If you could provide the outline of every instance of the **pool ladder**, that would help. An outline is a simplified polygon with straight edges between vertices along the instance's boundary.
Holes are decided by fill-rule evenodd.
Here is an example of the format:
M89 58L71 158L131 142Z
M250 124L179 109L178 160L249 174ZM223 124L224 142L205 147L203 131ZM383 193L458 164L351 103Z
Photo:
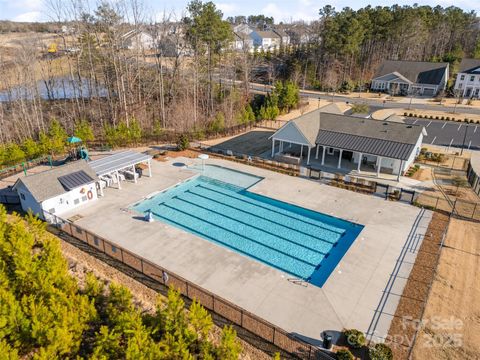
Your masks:
M292 284L300 285L306 287L308 287L308 282L302 279L298 278L287 278L288 281L294 283Z

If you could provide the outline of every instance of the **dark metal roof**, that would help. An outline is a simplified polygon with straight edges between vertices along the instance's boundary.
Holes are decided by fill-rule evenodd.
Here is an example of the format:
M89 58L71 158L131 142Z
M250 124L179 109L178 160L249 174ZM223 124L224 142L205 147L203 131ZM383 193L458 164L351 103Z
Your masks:
M374 79L382 76L396 72L400 74L412 82L419 84L423 84L440 85L444 75L449 65L448 63L439 63L415 61L406 61L388 60L383 62L375 74Z
M372 155L376 155L396 159L407 160L415 146L414 144L406 144L382 139L370 138L362 136L347 134L324 130L321 130L318 135L317 140L317 144L324 146L334 147L349 151L353 151Z
M94 181L94 179L88 175L85 171L81 170L79 171L73 172L69 174L58 177L58 180L67 191L69 191L83 185L88 184Z

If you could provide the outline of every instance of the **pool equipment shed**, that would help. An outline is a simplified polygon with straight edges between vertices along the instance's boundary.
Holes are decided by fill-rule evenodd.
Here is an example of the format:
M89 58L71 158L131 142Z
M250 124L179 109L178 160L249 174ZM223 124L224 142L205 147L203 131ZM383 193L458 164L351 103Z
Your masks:
M95 173L85 160L80 160L39 173L20 178L14 184L13 189L18 194L23 211L31 211L36 215L45 220L48 220L50 214L59 215L89 202L94 201L98 198L96 183L98 179Z

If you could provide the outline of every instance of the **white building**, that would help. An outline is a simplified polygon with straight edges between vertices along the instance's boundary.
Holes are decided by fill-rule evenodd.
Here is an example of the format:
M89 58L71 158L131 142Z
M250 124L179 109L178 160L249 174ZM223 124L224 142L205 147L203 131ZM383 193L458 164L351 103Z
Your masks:
M290 121L272 135L272 157L277 160L291 162L295 159L297 164L305 162L306 165L332 168L347 171L353 171L359 173L363 171L375 172L378 177L382 173L395 174L398 178L411 166L420 152L423 139L426 134L424 127L395 122L383 121L347 116L340 113L327 113L333 109L319 109Z
M132 50L147 50L155 48L155 42L153 36L143 31L137 29L133 29L120 36L121 47Z
M407 61L387 60L382 63L372 80L371 87L372 90L385 92L394 95L408 95L410 94L428 96L436 96L440 90L445 90L449 75L449 63L440 63L413 61Z
M462 97L469 98L480 98L480 59L463 59L460 65L460 69L457 75L455 84L454 88L457 95Z
M96 200L98 197L96 184L98 179L96 174L85 160L80 160L63 166L57 167L47 171L24 177L17 180L13 188L17 193L20 199L21 204L23 211L31 211L44 220L48 218L44 211L56 215L60 215L77 207Z
M268 50L272 50L280 47L281 43L281 37L274 32L270 30L266 31L262 31L254 30L249 34L253 40L253 46L258 49Z

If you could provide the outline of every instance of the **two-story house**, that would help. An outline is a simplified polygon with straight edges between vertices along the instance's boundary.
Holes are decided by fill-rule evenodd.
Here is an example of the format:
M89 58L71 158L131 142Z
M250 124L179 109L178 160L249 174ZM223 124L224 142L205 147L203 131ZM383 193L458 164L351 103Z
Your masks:
M462 59L460 66L460 69L457 75L455 84L454 89L457 95L462 97L469 98L480 98L480 59Z
M253 40L253 44L255 48L266 50L272 50L275 48L279 48L281 44L281 37L271 30L263 31L254 30L250 34Z

